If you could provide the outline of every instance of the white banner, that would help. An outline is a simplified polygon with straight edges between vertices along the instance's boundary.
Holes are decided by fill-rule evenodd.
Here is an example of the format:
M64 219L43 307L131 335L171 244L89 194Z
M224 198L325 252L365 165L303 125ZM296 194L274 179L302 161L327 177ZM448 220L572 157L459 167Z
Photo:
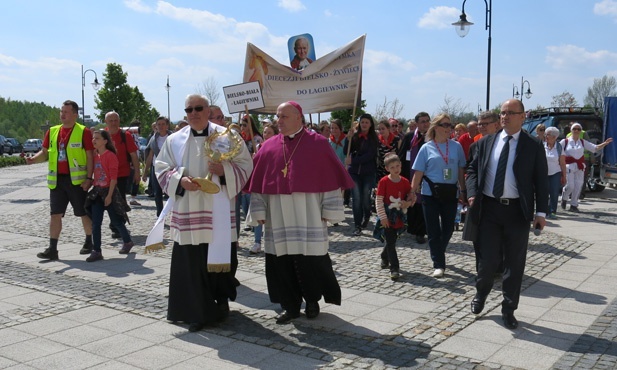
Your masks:
M362 64L365 41L365 34L350 43L316 60L301 71L297 71L286 65L282 65L254 45L248 43L245 63L244 82L250 82L257 81L260 85L264 103L264 108L251 110L256 113L275 114L277 108L281 103L292 100L298 102L306 113L330 112L335 110L350 109L354 108L354 99L360 100L360 92L356 93L361 85Z

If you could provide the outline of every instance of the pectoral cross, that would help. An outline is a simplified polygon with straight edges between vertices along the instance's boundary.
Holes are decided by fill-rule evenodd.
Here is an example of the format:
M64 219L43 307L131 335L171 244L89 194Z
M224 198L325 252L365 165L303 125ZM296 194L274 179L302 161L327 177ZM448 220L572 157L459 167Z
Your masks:
M281 170L281 171L283 174L285 178L287 175L288 168L287 167L287 163L284 168L284 169Z

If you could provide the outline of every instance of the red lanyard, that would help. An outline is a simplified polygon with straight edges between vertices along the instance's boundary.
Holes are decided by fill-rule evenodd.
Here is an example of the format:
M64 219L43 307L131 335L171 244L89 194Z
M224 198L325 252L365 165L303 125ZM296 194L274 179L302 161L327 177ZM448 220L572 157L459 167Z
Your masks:
M445 161L446 165L448 165L449 147L448 140L446 140L446 153L445 157L444 155L440 149L440 148L436 141L433 141L439 152L443 160Z

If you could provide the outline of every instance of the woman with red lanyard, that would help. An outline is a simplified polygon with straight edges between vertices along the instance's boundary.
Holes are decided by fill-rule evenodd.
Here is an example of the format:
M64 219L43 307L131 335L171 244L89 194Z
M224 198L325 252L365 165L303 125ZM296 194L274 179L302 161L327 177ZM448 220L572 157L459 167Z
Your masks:
M412 195L412 202L415 202L416 194L421 182L422 205L427 229L429 247L434 270L433 277L440 278L444 276L446 266L445 251L454 230L458 200L465 201L465 174L466 158L462 146L456 141L449 139L452 128L449 114L442 113L435 117L431 122L426 135L427 143L421 147L412 167L415 172L411 183ZM438 185L442 189L454 189L447 194L434 194L434 185ZM460 190L457 198L456 186L457 182Z
M107 210L111 222L117 229L121 235L124 243L119 253L122 254L128 254L134 244L131 239L130 235L123 221L126 216L126 200L121 196L117 187L118 167L118 161L115 148L109 132L102 130L98 130L93 133L93 143L96 153L94 157L94 177L93 186L88 195L87 206L90 205L93 228L93 249L90 255L85 261L92 262L103 259L101 247L101 228L105 210Z
M388 175L388 171L386 171L384 164L384 159L387 154L392 153L397 153L401 142L400 137L392 133L391 130L390 124L387 119L382 119L384 120L379 121L378 126L379 135L378 158L377 179L380 179Z

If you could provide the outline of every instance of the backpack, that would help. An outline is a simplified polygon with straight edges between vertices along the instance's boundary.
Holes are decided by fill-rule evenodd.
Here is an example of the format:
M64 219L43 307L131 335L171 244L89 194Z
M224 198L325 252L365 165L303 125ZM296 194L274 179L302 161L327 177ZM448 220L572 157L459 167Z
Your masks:
M127 160L130 168L131 167L132 169L132 161L130 153L128 151L126 143L126 131L120 129L121 136L121 140L125 148L126 156L127 154Z

